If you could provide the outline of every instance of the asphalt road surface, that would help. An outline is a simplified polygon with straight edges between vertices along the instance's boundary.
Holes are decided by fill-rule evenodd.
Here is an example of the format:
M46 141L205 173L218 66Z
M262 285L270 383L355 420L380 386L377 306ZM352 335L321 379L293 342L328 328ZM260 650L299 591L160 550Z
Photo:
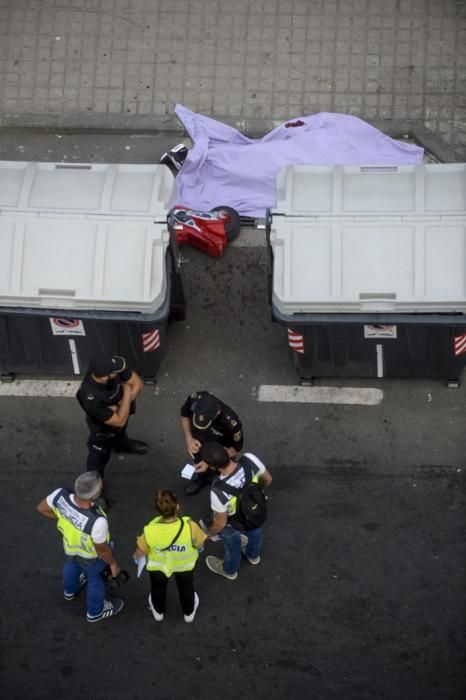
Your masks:
M186 247L183 274L188 303L187 320L169 325L165 357L156 386L146 386L129 434L151 443L147 456L112 456L106 485L112 504L108 516L120 563L134 575L120 593L127 603L120 616L91 626L86 622L84 597L65 604L61 587L61 541L53 523L35 512L37 502L58 486L71 484L85 464L87 434L80 408L73 398L0 397L0 443L2 511L2 584L3 698L46 697L181 700L186 698L329 699L461 700L465 695L465 475L464 466L465 384L454 390L437 381L351 380L342 386L381 389L384 399L377 406L259 401L261 386L299 384L288 354L284 327L272 324L267 298L266 258L262 231L256 231L258 245L234 245L217 261ZM156 623L147 609L148 579L136 579L131 556L136 536L153 514L151 494L157 487L173 488L183 495L179 471L186 461L178 411L188 392L206 387L239 411L245 425L246 448L261 457L273 473L262 563L254 568L245 561L235 582L213 575L204 564L205 553L221 553L220 543L208 544L195 573L201 603L194 624L184 624L173 583L164 622ZM77 145L74 135L51 139L10 134L9 142L0 140L2 158L61 160L64 154L88 161L99 144L99 162L136 159L129 137L89 136ZM205 492L183 499L184 512L198 518L206 513L209 498ZM170 143L144 138L144 152L159 155ZM341 386L337 381L320 380L318 386Z

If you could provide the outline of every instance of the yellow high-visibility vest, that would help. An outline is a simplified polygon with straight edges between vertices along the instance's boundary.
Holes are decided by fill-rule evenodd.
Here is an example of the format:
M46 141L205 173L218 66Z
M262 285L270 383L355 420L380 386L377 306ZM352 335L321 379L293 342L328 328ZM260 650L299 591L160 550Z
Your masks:
M53 501L52 508L57 516L57 529L62 533L64 551L66 556L76 561L86 560L82 563L90 564L99 557L90 535L95 521L100 517L107 517L104 511L98 506L93 505L88 509L81 509L73 503L70 497L71 493L66 489L61 489ZM111 539L109 533L106 541Z
M238 497L222 491L222 484L229 484L229 479L235 475L239 471L243 464L239 463L237 468L225 479L218 477L213 481L212 488L220 501L226 508L227 517L231 517L237 513L238 507ZM259 483L259 475L255 473L252 477L252 483ZM246 481L243 486L244 487L246 485Z
M170 546L180 527L180 518L170 523L162 523L162 516L158 516L144 527L144 537L149 548L146 567L148 571L162 571L168 578L174 573L192 570L195 566L198 556L198 550L192 545L192 536L189 516L182 516L183 527L176 541Z

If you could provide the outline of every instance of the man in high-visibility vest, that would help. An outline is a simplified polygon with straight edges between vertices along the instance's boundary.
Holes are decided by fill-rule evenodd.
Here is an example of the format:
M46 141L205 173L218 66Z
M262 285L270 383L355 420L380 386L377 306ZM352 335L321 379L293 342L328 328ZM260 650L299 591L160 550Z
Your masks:
M245 529L238 520L238 503L241 492L248 483L256 483L262 490L271 485L272 475L260 459L252 453L245 453L238 461L234 461L223 446L216 443L209 442L202 446L202 457L210 467L216 469L219 475L212 485L210 496L210 502L213 518L209 526L205 526L205 531L209 536L220 535L224 546L224 560L214 556L206 556L206 566L213 572L234 581L238 575L242 554L250 564L257 565L261 562L262 532L260 525Z
M87 583L87 622L97 622L117 614L123 607L124 601L118 598L106 600L106 584L102 575L108 565L114 578L119 574L120 568L109 543L110 539L107 517L105 513L96 503L101 493L103 484L102 479L97 471L88 471L79 475L74 483L74 492L67 488L59 488L51 493L38 504L37 510L46 517L57 520L57 529L62 533L65 558L63 570L64 599L71 602Z

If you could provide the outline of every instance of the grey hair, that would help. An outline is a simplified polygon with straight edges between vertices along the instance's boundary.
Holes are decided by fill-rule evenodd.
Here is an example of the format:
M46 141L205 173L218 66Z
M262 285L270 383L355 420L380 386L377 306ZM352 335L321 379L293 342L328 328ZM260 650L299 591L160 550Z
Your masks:
M98 495L102 484L102 480L98 471L94 470L95 471L87 471L81 474L76 478L74 486L75 492L78 497L84 500L92 500L92 498Z

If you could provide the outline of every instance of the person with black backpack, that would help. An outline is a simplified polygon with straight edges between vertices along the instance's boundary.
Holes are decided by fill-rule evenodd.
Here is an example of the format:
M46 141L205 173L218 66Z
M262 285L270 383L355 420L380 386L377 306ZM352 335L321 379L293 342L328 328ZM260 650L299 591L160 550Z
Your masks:
M221 444L208 442L202 446L202 459L211 467L217 470L218 474L211 487L210 502L213 518L212 522L206 529L208 535L220 535L224 545L224 560L214 556L206 556L206 564L212 572L232 580L237 579L242 553L253 566L259 564L261 559L262 533L261 527L267 518L267 502L263 490L271 484L272 476L260 459L251 453L246 453L235 462Z

